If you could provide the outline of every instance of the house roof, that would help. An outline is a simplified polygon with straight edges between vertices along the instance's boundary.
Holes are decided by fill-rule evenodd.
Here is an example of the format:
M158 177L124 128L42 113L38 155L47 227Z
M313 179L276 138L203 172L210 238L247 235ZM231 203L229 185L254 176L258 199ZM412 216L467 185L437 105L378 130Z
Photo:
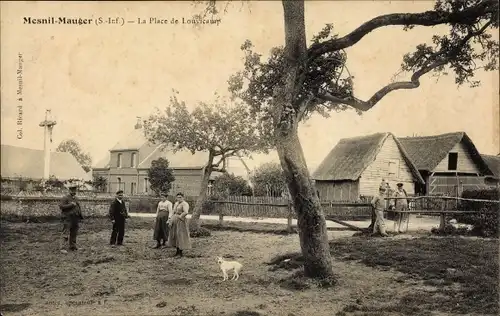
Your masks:
M499 155L493 156L495 155L481 155L483 159L488 166L489 168L492 172L495 178L500 178L500 157Z
M140 128L139 129L135 129L133 130L124 137L113 147L112 147L110 151L127 150L137 150L141 148L142 146L148 142L144 134L144 130Z
M208 152L196 152L193 154L187 150L181 150L174 153L173 150L163 145L159 145L153 152L142 161L138 164L138 169L149 169L153 160L155 160L161 157L166 158L169 162L169 167L175 169L200 169L204 168L207 163L208 159Z
M396 137L390 133L378 133L370 135L341 139L322 162L313 174L313 180L327 180L331 181L346 180L358 180L361 175L364 171L375 159L385 141L389 136L393 137L413 175L419 182L424 183L424 181L413 162L409 159L408 155Z
M431 136L409 137L399 138L399 140L407 152L410 158L419 170L430 171L434 170L441 161L446 158L450 150L459 142L464 141L471 155L472 159L485 174L491 174L491 171L486 164L471 140L465 132L456 132L452 133L449 133Z
M44 150L26 148L8 145L1 145L1 178L19 178L42 179L44 171ZM51 152L50 175L55 177L62 181L72 179L77 179L87 181L91 179L78 162L70 153L64 152Z

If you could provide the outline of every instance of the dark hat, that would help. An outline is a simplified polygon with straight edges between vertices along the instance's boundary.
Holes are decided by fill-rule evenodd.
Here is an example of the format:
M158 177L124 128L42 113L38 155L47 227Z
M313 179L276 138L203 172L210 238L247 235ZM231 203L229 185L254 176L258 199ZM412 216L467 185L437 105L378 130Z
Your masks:
M67 187L71 190L73 190L77 189L78 186L74 184L72 184Z
M399 187L402 187L403 185L403 183L397 183L398 188Z

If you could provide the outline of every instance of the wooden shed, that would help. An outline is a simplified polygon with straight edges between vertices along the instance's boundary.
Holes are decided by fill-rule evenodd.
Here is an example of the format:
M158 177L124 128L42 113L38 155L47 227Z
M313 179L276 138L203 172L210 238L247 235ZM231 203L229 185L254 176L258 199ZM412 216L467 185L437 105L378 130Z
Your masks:
M485 177L494 175L476 148L472 141L465 132L456 132L438 135L428 136L399 138L399 140L425 180L426 185L418 189L419 193L435 195L444 194L455 195L459 194L465 189L471 189L480 188L485 186Z
M406 190L409 194L413 194L415 190L415 182L423 185L424 181L416 167L409 158L397 138L391 133L377 133L372 135L341 139L321 163L313 175L317 189L322 199L327 200L356 201L361 196L372 196L376 194L383 178L394 188L399 181L403 183Z

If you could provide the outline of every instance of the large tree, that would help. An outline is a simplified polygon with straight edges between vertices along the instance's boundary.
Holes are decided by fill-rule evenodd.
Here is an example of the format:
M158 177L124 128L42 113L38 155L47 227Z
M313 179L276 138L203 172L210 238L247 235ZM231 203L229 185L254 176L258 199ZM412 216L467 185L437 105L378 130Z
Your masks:
M235 102L229 104L224 98L216 97L213 103L201 102L190 111L184 102L177 98L178 93L174 92L169 105L164 112L159 110L148 117L144 124L147 137L153 143L161 143L170 146L174 151L187 150L193 154L197 152L207 152L207 158L199 194L193 210L190 225L193 230L198 230L200 226L200 218L202 207L207 196L207 192L210 176L213 171L226 172L226 165L227 158L232 157L248 156L253 152L267 152L270 136L262 132L261 121L248 111L248 106Z
M76 159L85 171L85 172L89 172L91 170L92 160L91 156L87 153L83 151L83 150L78 142L72 139L63 140L56 149L56 151L61 152L67 152L72 154Z
M266 120L265 124L274 132L274 140L297 215L301 247L305 260L304 265L305 275L318 278L329 278L333 276L325 219L308 171L297 132L299 123L316 111L326 116L328 111L352 108L361 113L372 108L391 92L404 89L414 89L419 87L421 77L432 72L439 74L446 71L454 73L458 86L467 83L474 87L480 83L473 78L478 69L491 70L498 69L498 40L490 34L492 29L498 29L498 0L437 0L433 10L419 13L397 13L382 15L365 22L346 35L340 36L334 33L332 24L327 25L308 45L306 38L306 29L304 17L304 1L282 1L285 38L284 46L273 49L268 61L262 61L259 55L253 52L251 42L247 41L241 48L245 53L245 69L231 78L229 82L231 92L247 103ZM416 49L403 57L402 70L409 74L409 80L388 83L366 101L355 96L352 79L345 68L347 56L344 50L356 44L372 31L389 26L400 26L408 32L415 26L448 25L449 34L432 36L429 43L417 43ZM209 1L210 13L217 13L215 1Z

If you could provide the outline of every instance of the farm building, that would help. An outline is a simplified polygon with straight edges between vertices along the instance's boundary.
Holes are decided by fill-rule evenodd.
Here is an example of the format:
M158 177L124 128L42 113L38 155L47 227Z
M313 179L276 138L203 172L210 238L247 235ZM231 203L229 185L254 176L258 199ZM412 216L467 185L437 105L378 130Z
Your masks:
M493 176L486 176L485 179L485 183L487 186L494 187L498 187L498 186L500 182L500 154L495 156L493 155L482 155L483 160L484 160L493 174Z
M175 180L172 186L172 190L178 191L190 196L195 196L199 194L203 174L205 166L208 160L208 153L204 152L197 152L193 154L187 150L183 150L175 152L163 145L154 145L147 141L141 124L138 122L132 132L125 137L109 150L108 157L96 164L93 168L92 173L94 178L98 177L102 177L106 179L107 185L102 189L108 192L114 192L121 188L126 195L151 194L150 184L148 178L148 171L151 165L152 161L162 157L169 161L169 166L173 171ZM238 175L234 170L241 171L237 167L242 164L239 158L230 157L226 162L226 169L231 173ZM220 174L212 171L211 181Z
M412 137L398 138L425 181L425 185L417 188L417 193L434 195L435 194L449 194L454 195L458 194L465 189L472 189L480 187L484 187L485 180L485 176L493 176L492 172L476 148L472 141L465 132L456 132L432 136Z
M411 161L396 137L390 133L377 133L372 135L341 139L321 163L312 176L321 199L328 200L336 200L353 201L358 200L360 196L372 196L376 194L383 178L394 188L398 182L402 182L408 194L413 194L415 190L415 183L424 184L423 179L415 166Z

